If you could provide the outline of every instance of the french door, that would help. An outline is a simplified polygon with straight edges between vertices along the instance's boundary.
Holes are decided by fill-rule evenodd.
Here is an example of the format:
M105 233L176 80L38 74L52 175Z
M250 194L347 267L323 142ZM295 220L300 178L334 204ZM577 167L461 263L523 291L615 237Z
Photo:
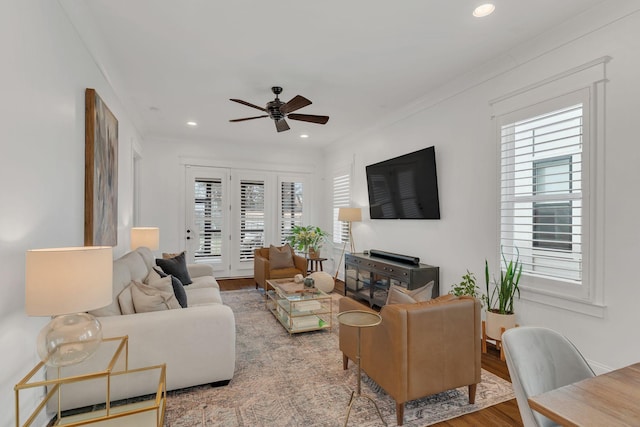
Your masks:
M186 165L185 245L189 262L212 264L217 277L251 276L253 272L254 250L272 244L278 245L285 242L294 225L302 225L305 218L303 206L304 179L300 177L282 176L274 172L233 169Z
M188 262L195 263L206 263L212 265L217 275L228 275L230 268L230 254L229 211L230 205L228 193L229 171L225 169L205 167L186 166L186 220L185 229L186 247Z

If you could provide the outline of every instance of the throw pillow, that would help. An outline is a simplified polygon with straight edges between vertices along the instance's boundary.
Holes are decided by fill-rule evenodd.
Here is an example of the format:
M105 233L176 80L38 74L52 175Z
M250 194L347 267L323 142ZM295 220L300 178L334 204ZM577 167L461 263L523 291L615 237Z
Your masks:
M182 308L187 308L187 296L186 292L182 283L179 279L174 276L170 276L166 274L160 269L152 268L152 269L147 276L144 282L145 283L153 286L153 282L167 277L171 277L171 282L173 289L174 294L179 303Z
M123 315L134 314L135 310L132 297L131 289L133 285L129 284L128 286L123 289L120 293L117 298L121 311Z
M166 259L156 259L156 264L161 268L164 273L172 275L178 278L183 285L188 285L192 283L186 264L185 251L175 257Z
M287 244L281 247L276 247L270 244L269 253L269 261L271 269L290 268L294 268L294 263L292 255L291 247Z
M148 274L143 281L143 283L148 284L153 281L158 280L162 278L167 276L166 274L153 268L149 271L149 273Z
M432 295L432 291L434 284L434 280L421 287L413 290L408 290L402 287L395 285L390 285L386 304L402 304L426 301L430 300Z
M164 259L168 259L175 258L175 257L180 255L182 253L162 253L162 258ZM185 251L181 252L184 253L184 252Z
M164 285L160 287L160 281L156 281L155 286L148 285L134 281L131 289L131 293L136 314L137 313L168 310L180 308L180 305L176 299L171 287L170 280L166 280Z

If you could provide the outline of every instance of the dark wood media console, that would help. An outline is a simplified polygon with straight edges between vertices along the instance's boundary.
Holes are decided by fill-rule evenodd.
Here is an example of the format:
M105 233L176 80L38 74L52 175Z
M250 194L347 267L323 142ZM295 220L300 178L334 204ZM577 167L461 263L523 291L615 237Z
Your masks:
M410 290L418 288L433 280L435 282L432 293L433 298L439 296L439 267L420 263L416 264L396 261L392 259L379 257L368 254L345 254L345 285L344 294L367 302L371 306L381 307L385 305L390 284L400 286Z

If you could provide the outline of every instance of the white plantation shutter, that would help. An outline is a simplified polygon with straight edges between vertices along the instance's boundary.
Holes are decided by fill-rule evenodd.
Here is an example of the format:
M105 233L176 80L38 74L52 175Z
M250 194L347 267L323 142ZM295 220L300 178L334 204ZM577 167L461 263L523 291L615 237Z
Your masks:
M240 180L240 187L240 261L248 261L254 259L254 249L264 247L264 238L265 218L264 181L246 180Z
M583 248L583 121L584 111L583 104L576 104L507 124L501 125L501 243L507 259L514 258L518 251L523 264L523 273L581 284L582 280Z
M348 222L339 221L338 218L339 207L350 207L350 174L341 174L333 177L333 242L341 244L349 242L349 226Z
M221 230L223 222L224 209L222 205L222 183L221 179L207 179L197 178L194 183L195 187L194 214L194 223L198 231L199 239L198 249L195 251L194 255L197 260L219 260L221 256L222 242Z
M302 182L288 181L282 181L280 188L280 200L281 204L280 215L280 238L282 244L286 243L289 236L291 236L291 231L294 226L301 226L303 221L303 191L304 187Z

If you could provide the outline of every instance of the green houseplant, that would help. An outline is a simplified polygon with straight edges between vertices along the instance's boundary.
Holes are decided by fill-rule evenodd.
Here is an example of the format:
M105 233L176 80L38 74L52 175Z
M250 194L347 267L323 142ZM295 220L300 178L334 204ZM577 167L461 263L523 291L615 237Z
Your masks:
M485 275L486 293L483 298L487 306L486 329L486 333L490 338L501 339L502 329L509 329L515 326L514 299L520 296L519 283L521 276L523 266L519 259L519 252L516 247L517 254L515 260L507 260L501 247L501 255L503 263L500 274L500 282L494 278L491 282L488 263L485 259Z
M310 251L318 253L323 244L328 238L329 234L317 226L307 225L309 226L293 226L291 233L287 240L296 251L306 253Z
M475 274L467 270L466 274L462 276L461 282L453 285L450 294L457 296L467 295L476 298L480 298L480 289L477 285Z

